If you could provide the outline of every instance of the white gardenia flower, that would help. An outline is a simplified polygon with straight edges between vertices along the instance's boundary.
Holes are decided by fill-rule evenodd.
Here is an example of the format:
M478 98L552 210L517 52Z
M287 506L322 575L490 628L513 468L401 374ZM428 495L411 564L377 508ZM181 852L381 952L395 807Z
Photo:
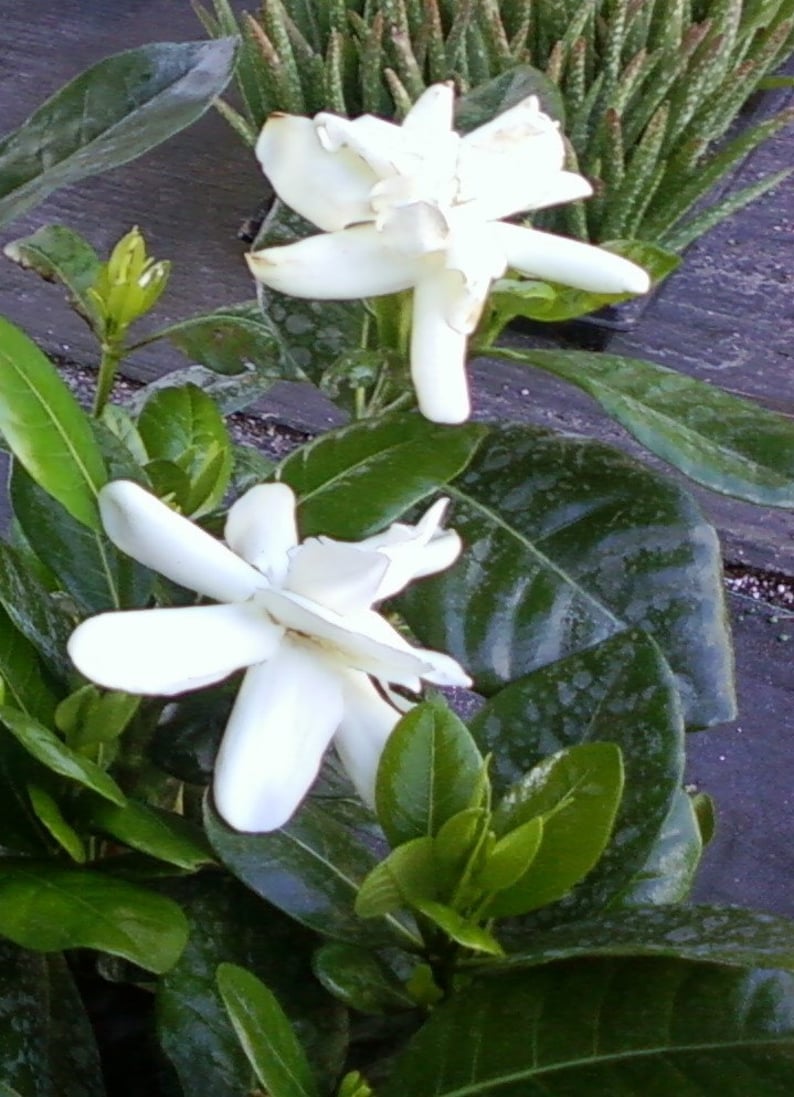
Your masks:
M448 568L461 552L457 533L439 528L447 500L437 501L414 527L395 523L384 532L353 544L316 536L298 543L294 495L288 486L275 482L250 488L229 510L223 544L131 481L114 481L99 492L100 511L107 534L120 549L148 567L219 604L104 613L82 623L69 638L69 654L82 674L104 687L137 694L172 695L216 683L238 669L247 668L222 741L214 773L214 797L219 812L231 826L244 831L270 831L289 820L316 777L325 750L331 740L362 798L372 806L376 771L382 749L401 712L383 697L390 682L418 691L421 680L442 685L468 686L471 681L455 660L441 653L413 647L372 606L415 579Z
M275 113L265 123L255 151L279 198L325 232L299 242L257 251L246 256L253 275L262 283L289 295L319 299L350 299L388 294L414 288L410 366L421 412L441 424L463 422L470 410L465 364L466 340L477 324L492 282L512 267L525 275L595 292L644 294L650 285L647 273L636 265L601 248L500 220L519 212L540 209L591 195L592 187L582 176L563 170L566 149L557 124L542 112L533 95L463 137L453 130L453 91L450 84L428 87L399 126L367 114L352 121L324 112L311 118Z

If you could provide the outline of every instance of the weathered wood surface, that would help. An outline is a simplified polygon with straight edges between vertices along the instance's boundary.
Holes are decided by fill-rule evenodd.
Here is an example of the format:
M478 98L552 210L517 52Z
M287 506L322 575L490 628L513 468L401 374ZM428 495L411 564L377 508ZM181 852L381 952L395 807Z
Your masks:
M102 252L133 224L142 226L154 255L175 261L171 288L156 317L157 325L252 295L236 231L240 221L257 206L261 179L252 158L218 117L210 114L187 132L129 166L62 191L5 232L2 243L55 220L81 231ZM743 212L692 248L682 270L667 282L634 333L616 340L610 350L669 364L793 416L791 228L794 215L789 184ZM776 638L787 629L768 620L771 612L736 620L737 657L742 685L743 718L734 726L691 739L691 779L716 796L722 821L698 894L794 914L794 875L791 870L794 823L791 801L792 646ZM203 37L187 0L3 0L0 51L0 117L4 129L15 126L48 95L83 68L110 53L146 42ZM473 370L477 414L486 417L517 418L591 434L638 451L622 430L603 417L588 398L538 373L502 363L482 361ZM32 333L49 353L80 361L95 361L95 350L83 324L67 310L58 287L45 286L10 263L0 261L0 310ZM721 532L728 556L794 575L794 520L790 514L752 507L702 492L699 496ZM259 407L261 414L314 430L328 425L331 409L305 388L280 385ZM736 185L791 163L792 137L789 132L756 152ZM161 347L140 353L130 371L145 380L183 363L177 353Z

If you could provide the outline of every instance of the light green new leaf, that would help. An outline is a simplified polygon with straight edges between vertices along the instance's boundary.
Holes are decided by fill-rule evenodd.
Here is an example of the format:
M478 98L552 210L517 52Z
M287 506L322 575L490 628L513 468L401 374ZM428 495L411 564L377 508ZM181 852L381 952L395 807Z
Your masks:
M435 899L439 897L440 878L434 858L434 843L432 837L426 835L406 842L395 849L371 871L362 883L355 901L355 913L362 918L371 918L389 914L400 907L410 906L423 899Z
M125 796L114 780L103 770L89 759L73 751L53 732L30 716L4 704L0 709L0 721L27 751L43 765L53 772L76 782L116 805L123 806L126 802Z
M31 805L38 819L55 840L78 865L86 862L87 855L84 843L81 837L65 818L57 801L43 788L30 784L27 789Z
M46 952L77 948L95 949L125 958L149 971L160 973L168 970L177 960L187 940L187 923L179 907L169 899L103 873L60 867L50 862L27 859L9 859L0 863L0 934L25 948Z
M626 776L623 796L611 841L594 869L561 904L548 913L556 920L589 917L617 899L645 867L662 839L683 778L685 736L675 681L657 646L644 634L630 630L585 651L533 672L497 693L475 717L470 727L481 748L493 754L493 784L500 789L519 780L524 773L556 751L579 743L612 742L621 749Z
M99 62L72 80L34 112L20 127L0 141L0 225L19 216L59 187L127 163L183 129L201 116L225 87L233 72L237 38L226 38L213 42L159 43L116 54Z
M487 908L489 915L499 917L522 914L559 900L595 866L609 840L623 791L623 769L620 749L613 742L588 742L559 752L538 765L507 793L494 814L494 826L498 834L506 834L540 815L544 819L540 846L526 869L513 884L494 895Z
M33 342L18 328L0 316L0 429L15 456L38 484L52 495L77 519L93 529L101 529L95 495L107 479L104 462L87 417L51 363Z
M137 421L138 433L152 462L171 462L186 480L187 496L175 493L183 513L203 514L220 504L228 486L232 467L231 442L226 425L213 399L196 385L189 384L176 387L164 387L153 391L143 407Z
M482 769L482 758L473 739L465 725L443 702L428 702L413 709L400 719L387 741L379 763L376 787L376 801L378 818L391 845L397 846L412 839L435 834L446 821L470 805Z
M273 993L257 978L245 969L230 963L222 963L217 970L217 984L236 1034L259 1081L270 1097L316 1097L318 1090L308 1062L291 1024Z

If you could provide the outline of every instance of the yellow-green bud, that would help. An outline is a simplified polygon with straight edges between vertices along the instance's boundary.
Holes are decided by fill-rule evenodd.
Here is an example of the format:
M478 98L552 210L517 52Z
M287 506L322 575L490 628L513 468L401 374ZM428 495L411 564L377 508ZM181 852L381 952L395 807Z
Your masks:
M118 341L124 334L128 326L151 309L160 297L167 283L170 271L170 263L147 257L144 239L137 226L121 238L115 246L107 263L103 265L93 286L89 291L103 322L105 340Z

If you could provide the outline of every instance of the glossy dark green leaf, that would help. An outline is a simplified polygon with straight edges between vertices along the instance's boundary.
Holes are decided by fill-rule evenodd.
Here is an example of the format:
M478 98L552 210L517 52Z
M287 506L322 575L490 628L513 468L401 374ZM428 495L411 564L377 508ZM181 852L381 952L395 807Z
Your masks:
M0 429L13 453L35 481L79 521L93 529L101 529L96 500L97 491L107 480L105 465L86 415L54 367L34 343L19 329L0 316Z
M178 905L163 897L103 873L61 867L49 862L26 859L0 861L0 933L25 948L46 952L75 948L91 948L123 957L147 970L159 973L168 970L178 959L187 938L187 925Z
M267 984L278 997L319 1077L332 1078L340 1072L346 1046L346 1017L344 1008L324 991L311 974L311 956L317 940L313 935L225 874L211 872L173 882L171 890L190 921L190 938L181 959L158 984L156 1017L160 1043L175 1068L185 1093L206 1093L216 1097L240 1097L251 1089L252 1071L235 1034L218 991L216 976L219 963L230 962L243 966Z
M623 790L623 767L620 749L612 742L589 742L570 747L544 760L508 791L494 814L494 826L498 834L505 834L539 816L543 818L542 840L526 869L516 881L493 896L487 909L489 915L499 917L522 914L560 900L591 871L600 858L610 838Z
M437 1008L397 1062L381 1097L572 1097L590 1093L628 1097L686 1095L690 1097L788 1097L794 1083L794 980L788 973L749 971L677 960L631 959L559 963L539 969L482 979Z
M364 845L352 828L309 800L284 828L265 834L243 834L235 831L222 821L208 801L205 807L205 827L210 843L225 866L248 887L293 918L319 933L335 939L376 947L388 944L414 945L418 942L412 931L393 917L364 922L353 912L356 896L364 879L379 861L371 848Z
M0 675L4 684L6 700L20 710L45 723L49 723L55 710L56 696L40 662L35 648L14 625L4 609L0 606Z
M198 119L225 87L233 71L236 39L228 38L212 42L158 43L110 56L76 77L39 108L19 128L0 141L0 224L20 215L58 187L127 163Z
M4 254L23 268L32 270L46 280L59 282L67 289L70 305L88 321L95 330L101 331L101 322L97 315L95 305L87 291L95 283L101 267L99 258L93 247L78 233L63 225L52 224L43 226L30 235L11 242L3 248Z
M10 491L14 514L31 548L62 584L64 589L89 612L144 606L151 593L154 580L153 573L116 549L101 530L90 528L78 521L55 499L38 485L16 460L12 468Z
M204 513L219 505L228 487L232 465L231 443L226 425L212 398L195 385L189 384L176 387L164 387L153 392L142 409L137 422L138 433L152 461L173 462L186 475L189 489L200 486L197 499L177 497L185 514ZM199 485L199 481L207 467L211 473L208 481Z
M302 375L281 352L279 341L264 318L256 300L220 308L210 313L192 317L157 332L136 345L145 345L157 339L167 339L193 362L198 363L217 374L226 375L254 374L259 381L261 394L278 379L301 380Z
M325 988L348 1007L366 1014L379 1014L415 1008L415 1004L402 985L376 954L363 948L340 942L329 942L319 948L313 957L313 972Z
M0 1096L5 1097L104 1097L105 1092L98 1053L90 1023L64 959L58 955L47 957L24 951L7 942L0 942Z
M579 956L663 956L748 967L794 969L794 922L788 919L736 908L701 905L684 907L647 905L636 909L609 911L599 918L554 927L530 934L508 933L510 955L509 966L526 967Z
M648 449L710 489L767 506L794 507L794 426L788 418L701 381L655 363L606 354L541 350L498 352L550 372L575 384L594 398Z
M124 805L127 799L114 780L103 770L93 762L72 750L52 731L28 715L7 705L1 705L0 710L0 722L36 760L53 772L76 782L115 804Z
M493 752L492 768L494 784L503 788L551 753L580 742L608 741L620 746L625 770L624 794L612 838L597 866L566 901L554 908L555 917L575 917L598 911L619 894L645 865L663 829L683 779L684 731L675 681L657 646L645 635L631 630L577 655L534 672L495 695L471 723L471 730L483 751Z
M681 902L687 898L692 887L703 850L703 843L691 797L682 788L674 795L669 813L652 847L645 863L619 899L621 907L649 904L657 905Z
M466 726L444 703L432 701L415 707L402 717L387 741L379 763L376 787L376 801L378 818L391 845L396 846L415 838L436 834L441 826L454 815L470 806L480 774L483 760Z
M143 853L190 871L195 871L202 866L212 862L213 856L199 827L179 815L138 801L128 800L125 805L119 806L106 802L93 802L81 817L91 829L96 829Z
M299 498L299 524L303 536L319 533L340 538L359 538L378 531L460 472L468 463L484 433L484 428L477 424L451 427L434 424L415 414L396 414L363 421L329 432L300 448L282 463L280 478L294 489Z
M725 617L719 550L715 533L685 491L601 443L522 425L494 426L463 474L443 491L454 500L447 524L458 531L466 548L456 566L409 589L397 604L424 645L451 653L474 678L476 688L489 695L505 683L635 625L653 634L676 674L688 721L701 726L730 719L735 712L731 648Z
M217 970L217 984L226 1009L241 1045L260 1083L271 1097L315 1097L318 1090L305 1054L288 1019L272 991L248 971L234 964L222 963Z
M60 678L68 678L75 671L66 653L66 644L76 622L68 614L63 605L56 602L50 592L28 566L22 555L0 540L0 601L12 623L37 650L50 669Z

